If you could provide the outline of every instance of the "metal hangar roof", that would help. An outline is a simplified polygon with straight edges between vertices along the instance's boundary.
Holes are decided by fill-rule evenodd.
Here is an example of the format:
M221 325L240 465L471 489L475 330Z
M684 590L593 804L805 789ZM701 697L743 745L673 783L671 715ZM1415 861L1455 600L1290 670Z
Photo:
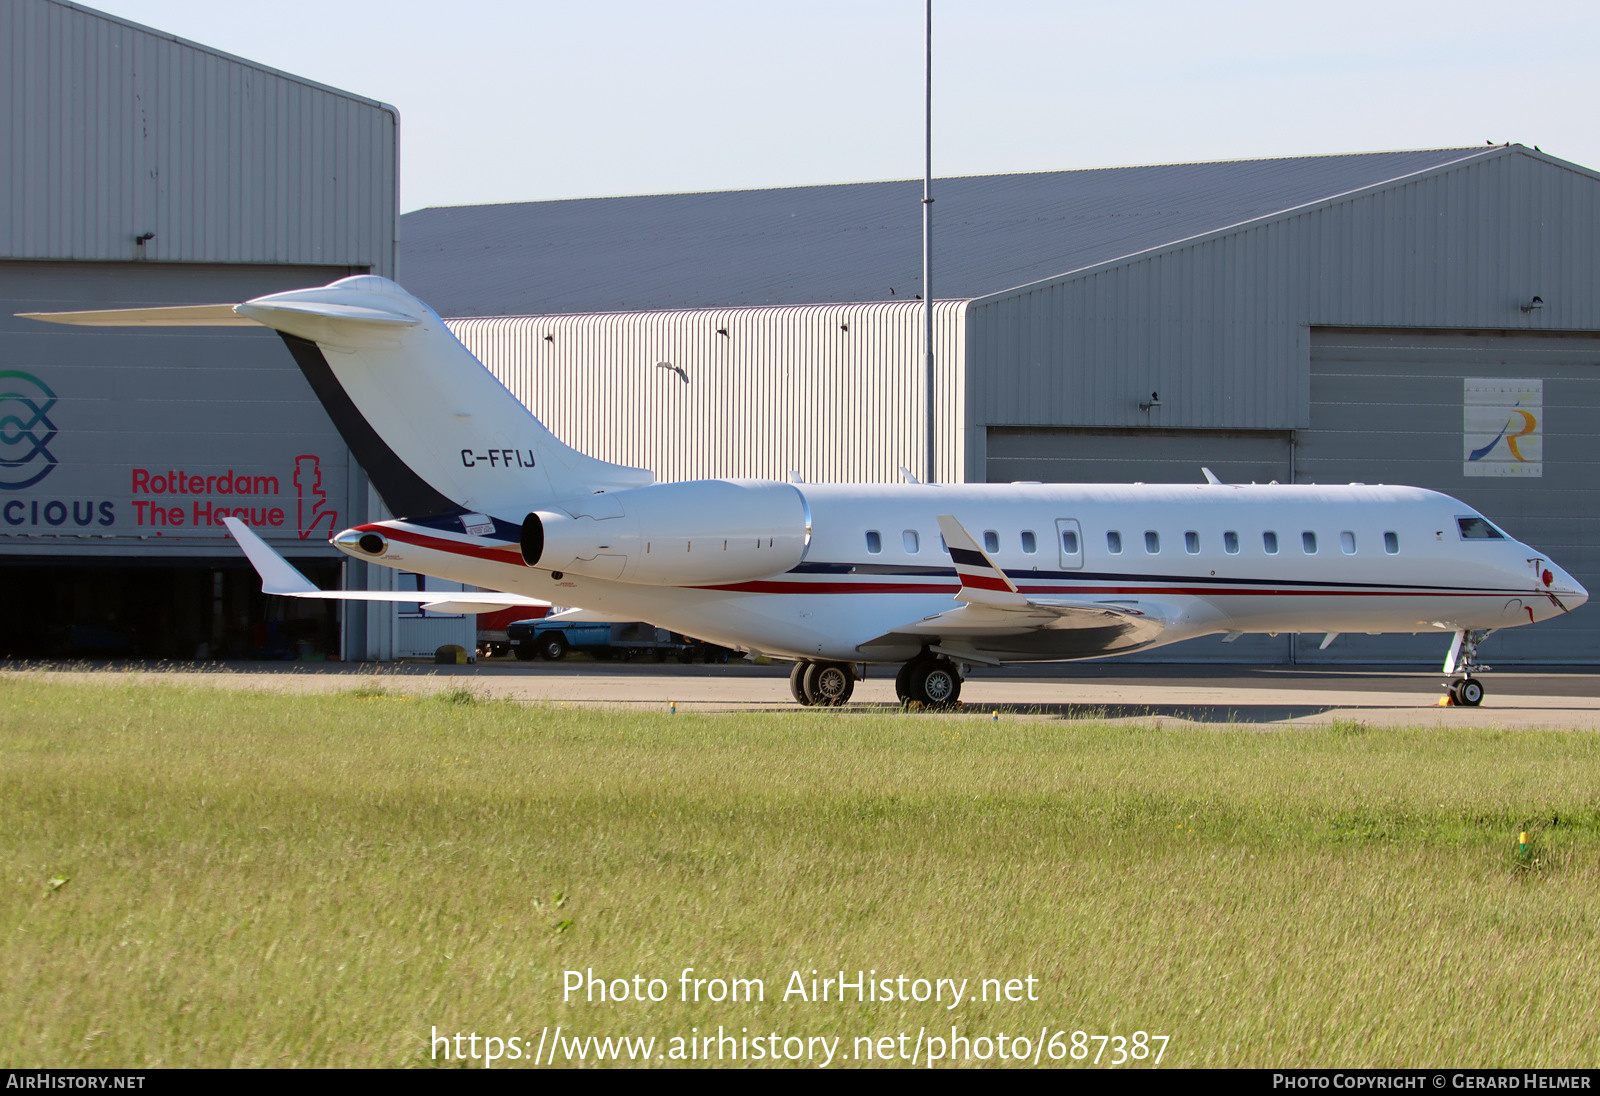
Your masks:
M915 299L921 293L920 179L788 188L429 208L402 216L400 275L406 286L447 316L547 314ZM979 297L1502 150L1495 148L1425 150L947 178L934 182L935 292L940 299Z

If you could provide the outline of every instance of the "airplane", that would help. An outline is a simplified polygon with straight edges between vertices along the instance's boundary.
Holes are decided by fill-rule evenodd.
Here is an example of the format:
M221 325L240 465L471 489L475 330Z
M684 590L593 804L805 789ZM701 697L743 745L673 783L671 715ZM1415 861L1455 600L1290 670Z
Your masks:
M453 611L556 602L596 618L637 619L758 656L794 661L790 691L801 705L843 705L868 664L899 664L895 690L900 700L935 707L956 704L965 674L980 666L1096 658L1151 649L1206 635L1324 633L1324 648L1343 633L1449 633L1448 702L1475 707L1484 697L1477 647L1491 632L1557 617L1587 601L1587 590L1548 558L1449 495L1408 486L1228 484L1208 472L1198 484L813 484L750 479L657 482L651 472L589 457L563 444L462 345L428 306L385 277L358 274L322 287L272 294L236 304L26 315L39 320L104 326L263 325L277 331L391 513L401 516L346 529L331 542L351 558L479 586L483 593L443 596ZM415 602L417 595L319 591L239 522L229 523L272 594Z

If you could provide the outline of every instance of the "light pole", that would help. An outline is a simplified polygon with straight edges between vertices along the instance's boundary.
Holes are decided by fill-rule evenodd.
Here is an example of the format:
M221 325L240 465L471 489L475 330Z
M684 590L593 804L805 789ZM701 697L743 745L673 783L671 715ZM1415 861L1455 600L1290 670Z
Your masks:
M923 299L925 347L923 389L925 409L925 447L923 483L935 483L935 441L936 403L932 275L932 198L931 139L932 98L932 0L926 0L925 115L925 172L923 202Z

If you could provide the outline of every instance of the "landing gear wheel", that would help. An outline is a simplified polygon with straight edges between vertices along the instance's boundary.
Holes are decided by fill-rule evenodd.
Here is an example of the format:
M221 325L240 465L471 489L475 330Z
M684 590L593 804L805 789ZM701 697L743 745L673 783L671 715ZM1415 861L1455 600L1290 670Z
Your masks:
M931 707L938 708L954 706L958 702L962 680L954 664L944 658L917 659L907 666L910 670L908 681L911 698Z
M853 691L855 676L851 667L847 664L832 662L815 662L807 665L802 678L801 688L812 704L824 706L841 706L848 701Z
M551 661L560 661L565 655L569 647L564 638L558 634L553 634L540 639L537 644L537 650L544 659Z
M795 664L791 671L789 682L791 694L798 703L804 706L810 706L815 702L809 696L804 686L805 675L812 664L808 662L802 661Z
M911 702L914 698L911 691L910 679L912 668L916 660L904 664L897 673L895 681L896 696L903 705Z
M1454 680L1449 687L1449 693L1452 700L1459 706L1480 706L1484 695L1484 688L1481 682L1473 677Z
M1444 673L1449 674L1461 674L1449 682L1447 688L1449 699L1454 705L1475 707L1481 704L1484 694L1483 684L1473 674L1488 671L1490 667L1477 661L1477 650L1480 643L1491 633L1492 629L1471 630L1465 629L1457 632L1444 665Z

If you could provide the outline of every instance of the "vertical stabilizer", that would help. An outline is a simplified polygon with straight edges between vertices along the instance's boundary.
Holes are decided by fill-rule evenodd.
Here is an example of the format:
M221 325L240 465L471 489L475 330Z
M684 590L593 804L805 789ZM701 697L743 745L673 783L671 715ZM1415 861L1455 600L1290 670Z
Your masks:
M389 280L371 275L343 279L325 287L274 294L237 305L237 314L279 331L327 412L390 509L399 517L421 517L460 509L515 518L562 498L651 484L653 474L585 456L556 439L454 336L430 308Z

